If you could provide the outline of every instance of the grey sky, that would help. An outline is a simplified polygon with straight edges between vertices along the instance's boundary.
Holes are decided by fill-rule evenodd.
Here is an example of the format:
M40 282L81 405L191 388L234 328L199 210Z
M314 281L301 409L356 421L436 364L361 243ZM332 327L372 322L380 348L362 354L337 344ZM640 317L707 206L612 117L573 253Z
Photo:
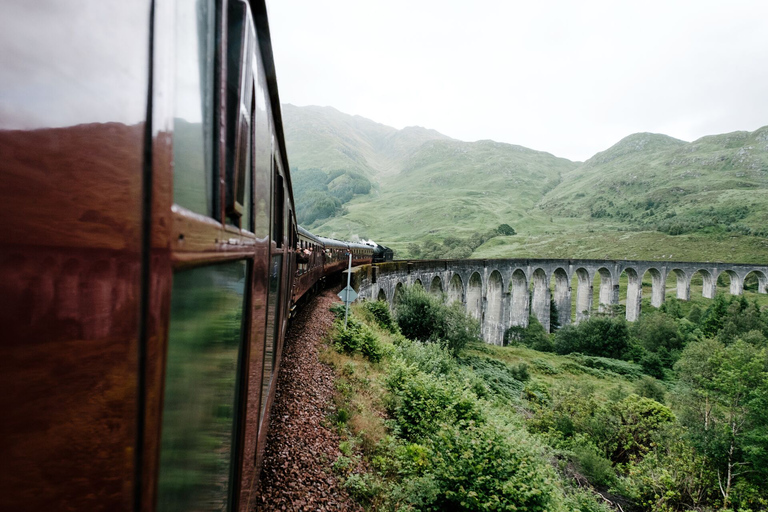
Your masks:
M753 130L768 124L768 0L697 1L544 1L526 2L475 0L272 0L268 6L281 101L298 105L325 105L398 128L417 124L462 140L492 139L545 151L574 160L583 160L610 146L628 134L645 131L661 133L689 141L705 135L740 130Z

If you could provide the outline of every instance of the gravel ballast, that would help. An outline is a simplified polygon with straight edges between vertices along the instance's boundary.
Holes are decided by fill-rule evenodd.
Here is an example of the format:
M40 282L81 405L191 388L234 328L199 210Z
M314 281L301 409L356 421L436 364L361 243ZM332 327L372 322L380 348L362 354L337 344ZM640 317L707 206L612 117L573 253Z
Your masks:
M255 511L308 511L363 510L353 502L330 467L341 453L339 449L339 437L328 417L333 411L334 374L332 369L319 361L318 355L324 344L325 335L332 326L333 316L328 307L339 300L333 290L326 290L303 306L291 323L285 343L281 369L272 410L266 449L258 494L255 500Z

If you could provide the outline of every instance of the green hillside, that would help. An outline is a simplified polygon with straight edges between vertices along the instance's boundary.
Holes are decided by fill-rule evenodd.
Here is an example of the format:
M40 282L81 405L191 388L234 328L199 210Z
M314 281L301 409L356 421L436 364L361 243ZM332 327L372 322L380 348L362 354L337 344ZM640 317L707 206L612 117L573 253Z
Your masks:
M436 250L416 252L415 242L436 249L444 242L473 237L486 243L472 245L471 258L528 257L703 260L765 263L768 253L768 126L755 131L708 136L690 143L659 134L635 133L581 164L523 147L490 141L466 142L451 139L432 130L416 127L399 130L326 107L283 106L286 134L300 222L318 234L342 238L368 237L395 248L397 257L436 254ZM518 233L513 236L491 236L494 229L506 223ZM454 246L444 245L446 254Z
M751 133L739 132L704 137L689 144L663 135L645 133L630 135L609 149L596 155L572 172L564 176L562 182L539 203L538 207L559 216L591 219L611 219L634 227L655 230L670 234L728 232L768 237L768 196L761 192L768 186L768 126Z

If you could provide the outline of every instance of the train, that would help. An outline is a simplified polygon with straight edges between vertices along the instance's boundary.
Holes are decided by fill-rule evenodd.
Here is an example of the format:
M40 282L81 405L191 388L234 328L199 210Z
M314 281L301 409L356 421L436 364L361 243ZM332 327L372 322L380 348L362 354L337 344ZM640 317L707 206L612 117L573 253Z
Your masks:
M293 307L349 264L358 265L393 257L385 246L320 238L297 225L266 6L263 0L135 0L130 2L70 1L50 3L10 2L0 20L0 51L4 55L0 80L0 301L0 461L0 510L250 511L261 465L285 333Z

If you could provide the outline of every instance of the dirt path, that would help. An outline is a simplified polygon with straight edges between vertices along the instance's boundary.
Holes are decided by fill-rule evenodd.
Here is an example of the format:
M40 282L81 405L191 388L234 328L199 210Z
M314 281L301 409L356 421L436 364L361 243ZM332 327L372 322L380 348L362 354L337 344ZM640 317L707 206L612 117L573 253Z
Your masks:
M318 354L323 344L323 338L334 320L329 310L330 305L338 301L334 291L327 290L304 306L292 322L287 336L275 400L273 404L265 457L259 490L255 500L255 511L317 511L362 510L349 497L330 467L340 454L338 449L339 437L327 418L333 407L334 377L332 369L318 360Z

